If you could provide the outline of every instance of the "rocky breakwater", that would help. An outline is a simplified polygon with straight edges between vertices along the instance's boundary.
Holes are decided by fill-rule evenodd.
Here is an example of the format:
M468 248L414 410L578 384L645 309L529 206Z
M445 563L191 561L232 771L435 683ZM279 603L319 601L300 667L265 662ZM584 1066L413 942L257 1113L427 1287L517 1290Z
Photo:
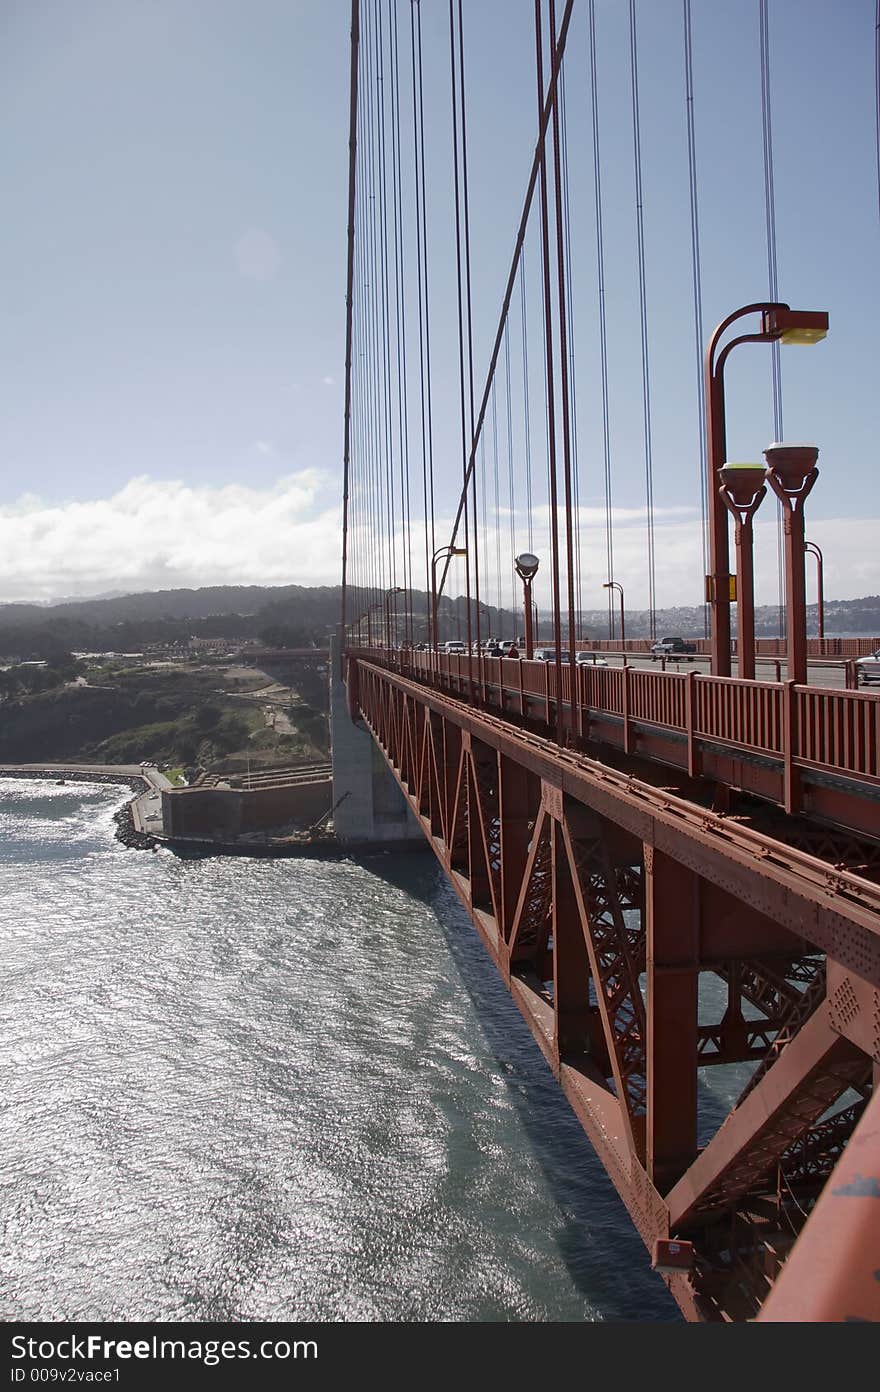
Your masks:
M7 764L0 766L0 777L11 777L52 780L55 784L73 782L106 783L127 786L133 794L132 799L114 814L117 839L128 848L143 850L155 849L159 844L156 838L139 830L135 824L133 805L136 798L151 787L149 779L126 770L115 771L106 767L93 769L80 765L76 766L48 765L44 766Z
M156 838L137 829L134 823L133 808L134 798L116 812L113 819L116 826L116 837L122 844L131 849L148 850L157 848L158 842ZM133 783L129 785L137 794L144 790Z

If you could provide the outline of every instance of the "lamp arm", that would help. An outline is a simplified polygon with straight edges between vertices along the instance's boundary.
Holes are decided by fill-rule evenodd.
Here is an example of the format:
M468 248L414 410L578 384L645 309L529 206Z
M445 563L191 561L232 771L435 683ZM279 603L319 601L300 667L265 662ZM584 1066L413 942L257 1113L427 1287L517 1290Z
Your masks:
M709 342L706 352L706 363L711 374L715 350L722 335L731 324L751 313L761 313L773 310L790 310L790 304L779 302L757 302L740 308L729 315L717 326ZM759 341L765 341L761 337Z

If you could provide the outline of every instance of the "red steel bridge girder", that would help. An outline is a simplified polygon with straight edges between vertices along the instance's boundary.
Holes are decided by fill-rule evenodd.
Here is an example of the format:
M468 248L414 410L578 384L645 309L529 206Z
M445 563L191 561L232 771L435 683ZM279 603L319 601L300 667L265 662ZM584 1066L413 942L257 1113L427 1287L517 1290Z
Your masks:
M829 1131L826 1113L846 1100L847 1089L869 1090L871 1062L880 1052L870 1025L880 987L880 890L850 873L828 878L827 867L801 852L769 840L484 712L362 660L348 666L359 709L648 1246L672 1233L694 1242L692 1272L665 1278L688 1318L739 1318L756 1313L781 1263L785 1225L801 1227L839 1153L841 1134L856 1121L844 1110ZM707 1063L752 1058L764 1074L701 1153L696 1138L698 1069ZM728 1012L711 1028L696 1023L699 974L714 969L728 984ZM820 981L808 1013L781 1033L815 956L830 955L828 999ZM745 1000L767 1011L759 1022L744 1020ZM815 1157L809 1168L795 1158L808 1152ZM782 1179L791 1187L793 1205L779 1186ZM726 1224L737 1240L719 1236Z

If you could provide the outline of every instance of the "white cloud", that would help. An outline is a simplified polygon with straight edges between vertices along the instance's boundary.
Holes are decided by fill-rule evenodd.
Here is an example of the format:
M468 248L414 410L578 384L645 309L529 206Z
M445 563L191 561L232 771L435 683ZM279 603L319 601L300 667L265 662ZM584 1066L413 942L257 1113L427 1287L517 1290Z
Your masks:
M232 485L217 488L189 486L181 482L134 478L112 497L49 506L32 495L0 510L0 600L8 601L95 594L112 589L143 590L221 584L339 584L341 569L341 513L335 480L328 483L318 471L308 470L278 480L263 488Z
M531 549L523 518L516 518L512 549L508 513L502 512L498 536L493 526L479 530L480 599L493 606L499 602L498 552L501 556L500 591L502 606L519 605L522 591L512 566L513 550L533 549L542 560L533 592L541 611L545 613L551 604L550 511L546 506L534 511ZM880 592L880 569L876 557L879 524L875 518L808 520L808 536L824 550L824 595L830 599L856 598ZM700 605L703 600L704 575L699 512L694 508L655 509L654 535L657 608ZM648 609L647 534L644 509L613 509L614 578L624 586L626 609ZM574 604L593 610L607 607L607 593L601 587L608 578L604 508L580 508L579 552L581 584ZM756 523L754 548L756 601L760 606L777 604L776 523L768 508L768 521ZM464 591L465 560L454 560L443 592L452 597ZM424 531L414 528L412 548L414 571L425 551ZM444 518L435 523L436 545L444 544L452 535L452 518ZM559 509L562 596L566 593L564 513ZM813 561L807 557L807 603L815 603L816 577ZM730 565L735 570L735 551L731 524ZM402 567L403 546L397 543L398 570ZM416 580L416 588L425 588L424 580ZM354 554L350 537L349 554Z
M112 497L50 505L29 494L0 509L0 601L219 584L338 584L341 577L341 508L339 479L309 469L260 486L193 487L182 482L135 477ZM878 592L877 521L872 518L808 521L808 535L824 549L826 597L851 598ZM702 603L703 572L698 511L691 508L669 508L654 514L658 608ZM618 508L614 513L614 577L624 585L627 608L644 609L648 605L644 511ZM602 609L607 602L604 509L582 507L580 519L581 596L585 609ZM759 605L776 603L776 526L771 514L755 528L756 598ZM550 603L550 512L545 506L534 513L532 545L541 559L535 597L543 612ZM480 589L485 602L495 605L498 590L496 533L490 527L484 540L480 526ZM502 603L519 603L512 565L509 517L502 514L500 532ZM424 526L413 520L413 586L424 590ZM358 575L359 558L378 550L371 538L353 528L348 541L353 575ZM444 592L454 595L464 592L464 561L455 560ZM514 547L525 550L529 538L522 517L516 517ZM436 521L436 546L451 537L451 517ZM807 562L808 602L815 597L815 568ZM262 454L274 449L270 441L255 441L254 448ZM404 548L398 537L396 570L401 571Z

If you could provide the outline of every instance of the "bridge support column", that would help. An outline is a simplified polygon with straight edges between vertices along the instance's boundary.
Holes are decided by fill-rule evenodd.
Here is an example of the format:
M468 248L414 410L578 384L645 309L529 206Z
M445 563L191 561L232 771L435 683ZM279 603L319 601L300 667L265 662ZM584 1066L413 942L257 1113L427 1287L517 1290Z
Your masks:
M697 1063L699 956L699 877L692 871L646 843L644 847L644 873L647 945L647 1172L660 1192L666 1192L695 1159L697 1152Z
M337 633L331 642L330 685L330 716L333 783L334 824L338 838L346 846L394 845L403 848L406 844L425 845L424 835L370 734L355 723L350 712L342 665L341 639Z

